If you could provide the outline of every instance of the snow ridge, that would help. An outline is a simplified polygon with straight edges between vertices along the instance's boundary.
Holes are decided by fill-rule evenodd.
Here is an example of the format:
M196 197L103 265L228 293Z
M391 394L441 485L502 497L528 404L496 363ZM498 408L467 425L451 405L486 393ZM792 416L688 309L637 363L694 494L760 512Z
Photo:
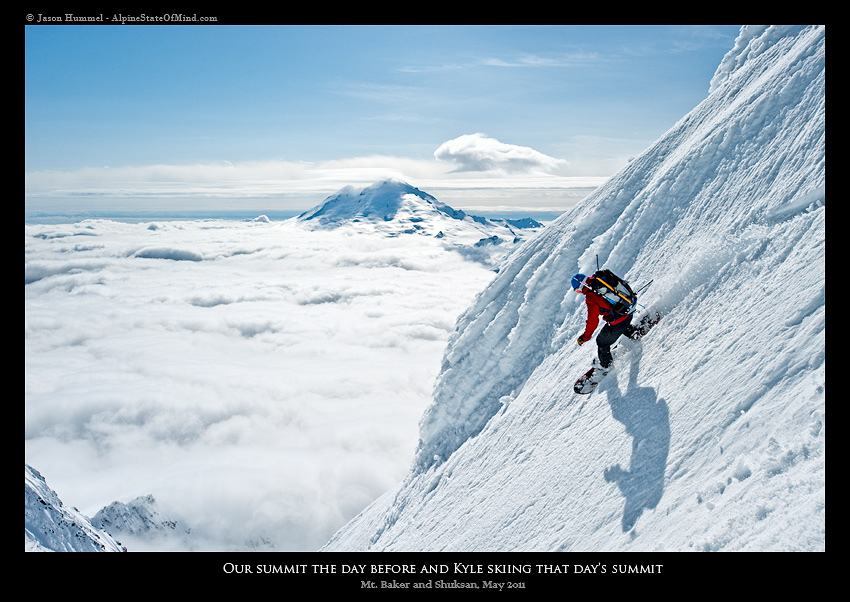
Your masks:
M124 546L103 530L93 526L90 520L76 509L65 506L38 471L25 464L25 551L68 552L125 552Z
M432 403L421 420L419 448L407 480L343 528L325 548L329 550L823 550L825 299L825 27L746 27L719 69L707 98L641 155L579 205L519 247L459 321L448 343ZM665 318L649 337L615 354L615 369L592 396L580 398L571 393L573 380L588 367L595 350L573 344L586 316L582 302L569 288L571 274L595 270L597 261L639 286L653 281L638 302L664 311Z

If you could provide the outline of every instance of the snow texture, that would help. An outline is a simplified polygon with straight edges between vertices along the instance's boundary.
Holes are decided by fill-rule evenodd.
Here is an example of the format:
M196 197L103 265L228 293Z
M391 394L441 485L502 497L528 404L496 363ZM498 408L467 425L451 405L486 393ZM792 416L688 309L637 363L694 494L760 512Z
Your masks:
M520 247L460 319L446 349L433 400L421 420L419 446L408 477L338 532L324 549L384 551L822 551L825 538L825 26L747 26L718 68L707 98L639 156L586 199ZM652 281L638 302L664 312L663 321L643 340L617 351L613 370L591 396L575 396L571 384L588 368L595 353L593 345L574 344L586 320L582 299L570 291L571 274L593 272L598 262L639 286Z

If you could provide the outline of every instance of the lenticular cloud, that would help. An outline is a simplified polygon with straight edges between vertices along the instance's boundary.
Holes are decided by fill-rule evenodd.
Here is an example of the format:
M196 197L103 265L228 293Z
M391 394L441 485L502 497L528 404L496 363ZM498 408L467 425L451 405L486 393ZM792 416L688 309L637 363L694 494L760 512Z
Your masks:
M551 173L556 172L566 165L565 161L553 158L528 147L507 144L479 133L461 136L443 143L434 153L435 159L457 165L455 172L482 172L499 171L511 173L524 172L538 172Z

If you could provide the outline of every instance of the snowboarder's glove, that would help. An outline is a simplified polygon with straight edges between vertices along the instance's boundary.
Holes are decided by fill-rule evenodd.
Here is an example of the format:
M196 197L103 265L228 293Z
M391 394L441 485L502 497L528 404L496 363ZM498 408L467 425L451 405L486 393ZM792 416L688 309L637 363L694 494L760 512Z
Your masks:
M580 334L577 340L578 345L581 346L585 341L583 334L581 336Z

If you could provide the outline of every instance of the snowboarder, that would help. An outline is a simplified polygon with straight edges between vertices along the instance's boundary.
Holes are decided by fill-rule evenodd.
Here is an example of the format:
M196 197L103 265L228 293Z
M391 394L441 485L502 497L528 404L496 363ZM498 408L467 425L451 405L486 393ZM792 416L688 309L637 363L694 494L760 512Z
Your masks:
M599 323L600 317L606 322L596 339L598 351L598 357L594 361L594 368L598 370L598 376L604 376L608 372L613 360L610 347L624 334L631 339L635 330L632 326L632 313L619 314L613 310L610 303L592 289L589 283L593 278L577 272L572 278L571 283L572 287L577 294L584 294L588 313L585 330L576 340L580 346L591 339Z
M580 273L573 276L571 284L576 293L585 295L588 314L585 329L576 341L580 346L591 339L598 326L600 317L606 322L597 337L598 357L594 359L592 367L577 380L573 390L578 394L590 394L608 372L613 361L612 347L622 335L634 341L641 339L659 322L662 316L661 312L654 308L646 310L637 322L633 324L633 314L637 306L637 295L626 281L621 279L609 270L599 270L589 277Z

